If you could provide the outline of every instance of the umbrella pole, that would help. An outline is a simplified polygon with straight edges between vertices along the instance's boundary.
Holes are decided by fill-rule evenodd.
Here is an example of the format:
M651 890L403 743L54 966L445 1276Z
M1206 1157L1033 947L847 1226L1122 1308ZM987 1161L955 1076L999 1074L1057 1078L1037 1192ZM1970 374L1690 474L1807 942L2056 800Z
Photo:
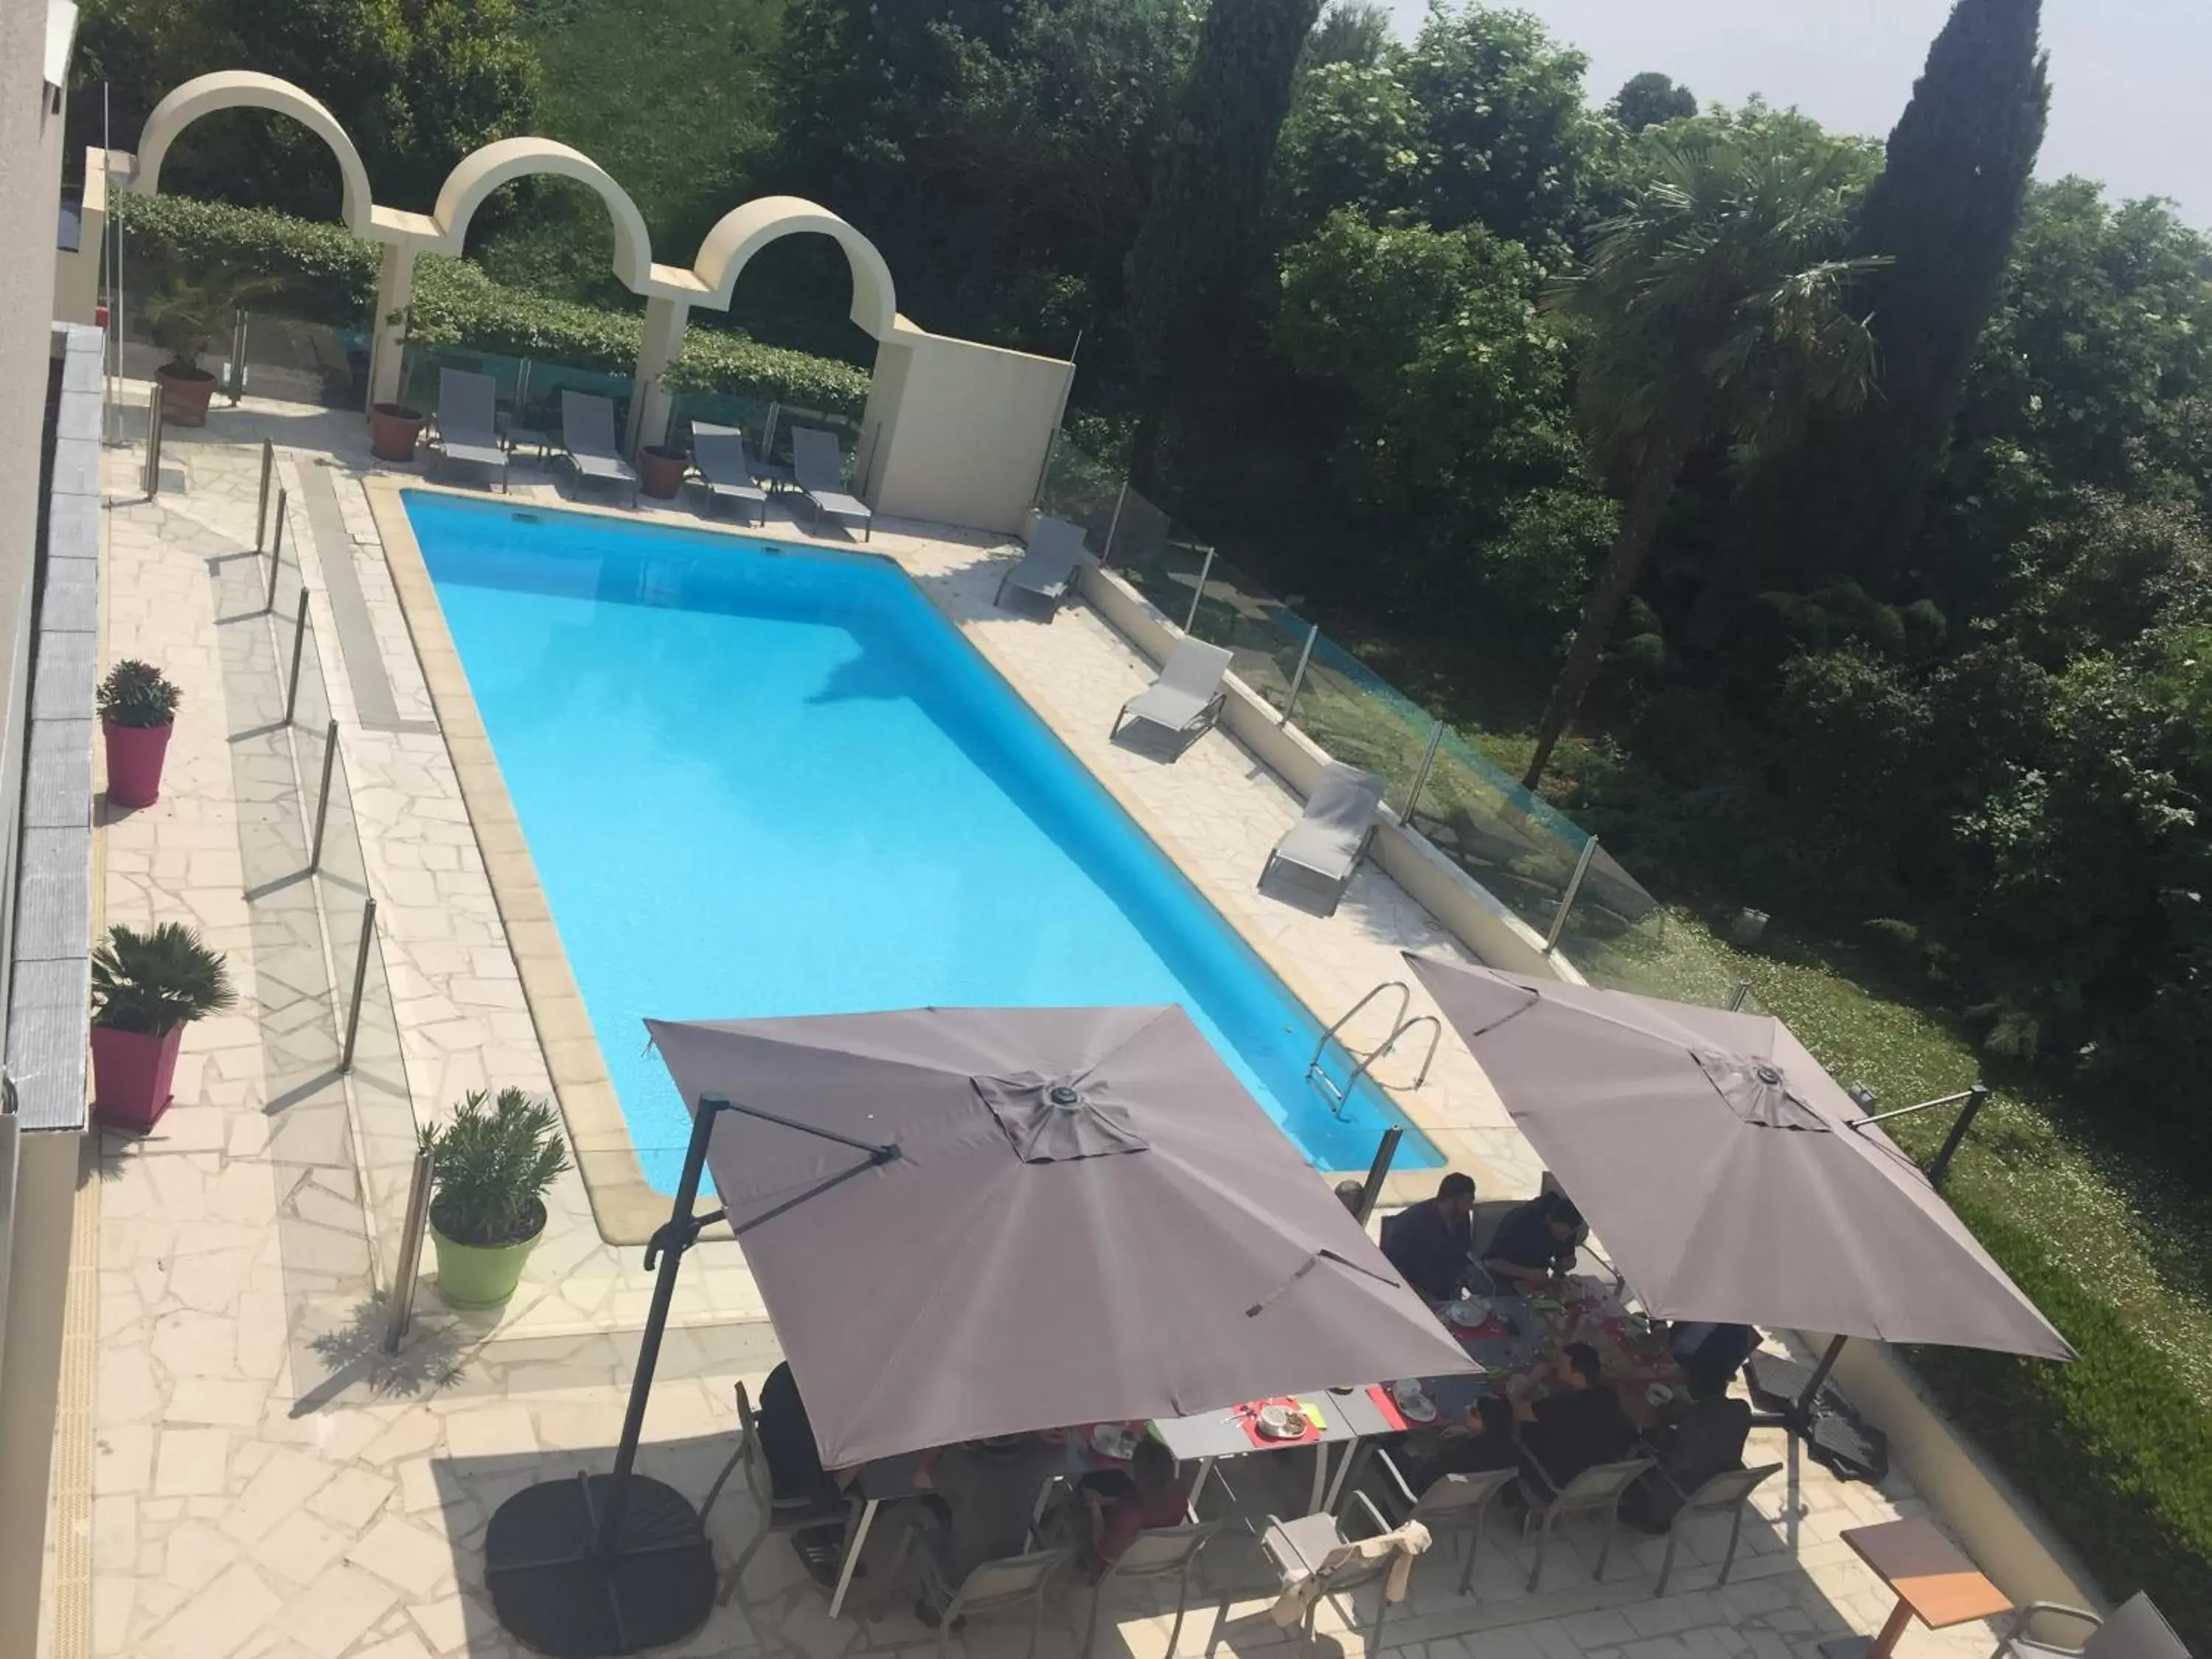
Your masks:
M715 1579L712 1552L699 1512L673 1486L634 1472L645 1413L683 1255L720 1212L701 1218L694 1211L714 1123L730 1102L706 1097L699 1102L671 1216L648 1244L645 1265L658 1271L612 1473L539 1482L509 1498L493 1516L485 1535L486 1577L501 1623L532 1648L563 1659L602 1659L676 1642L700 1627L712 1611Z
M1809 1418L1820 1390L1838 1360L1848 1338L1841 1334L1833 1337L1816 1364L1804 1389L1796 1401L1793 1410L1799 1419Z

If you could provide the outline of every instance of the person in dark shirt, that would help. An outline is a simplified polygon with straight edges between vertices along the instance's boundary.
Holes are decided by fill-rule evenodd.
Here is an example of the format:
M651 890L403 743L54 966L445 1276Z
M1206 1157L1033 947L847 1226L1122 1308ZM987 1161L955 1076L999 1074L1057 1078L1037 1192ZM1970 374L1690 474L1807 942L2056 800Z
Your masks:
M1382 1231L1382 1248L1387 1259L1416 1291L1434 1306L1458 1298L1468 1267L1472 1244L1472 1218L1476 1191L1473 1179L1455 1171L1443 1177L1436 1198L1411 1206L1389 1220Z
M1139 1441L1131 1457L1128 1475L1120 1489L1109 1497L1092 1486L1084 1489L1090 1519L1084 1558L1090 1577L1094 1583L1117 1560L1143 1530L1182 1526L1187 1519L1188 1490L1178 1479L1176 1461L1164 1443L1148 1436Z
M1348 1212L1356 1217L1359 1216L1365 1197L1364 1183L1358 1180L1346 1179L1336 1183L1333 1190L1334 1195Z
M1549 1289L1574 1261L1577 1237L1583 1223L1580 1213L1563 1194L1547 1192L1512 1209L1501 1220L1486 1251L1484 1267L1497 1280L1524 1292L1540 1293Z
M1023 1435L992 1438L925 1454L914 1475L915 1486L940 1498L948 1517L923 1534L919 1560L923 1593L915 1607L917 1618L933 1628L969 1573L984 1562L1026 1553L1037 1500L1045 1481L1065 1460L1060 1448L1035 1436Z
M1555 1391L1539 1401L1516 1402L1515 1413L1524 1451L1522 1478L1534 1498L1541 1502L1589 1467L1625 1459L1638 1437L1613 1389L1603 1385L1601 1358L1589 1344L1570 1343L1552 1371Z
M1717 1385L1711 1376L1692 1373L1687 1384L1692 1404L1679 1423L1650 1437L1658 1456L1658 1468L1644 1475L1628 1492L1623 1504L1624 1516L1652 1534L1664 1532L1688 1495L1718 1474L1741 1468L1753 1415L1749 1401L1730 1396L1724 1380Z
M1435 1438L1433 1452L1428 1456L1405 1455L1401 1470L1409 1488L1418 1496L1446 1475L1472 1474L1515 1467L1519 1455L1510 1406L1502 1398L1486 1394L1476 1399L1458 1426Z
M775 1365L763 1385L756 1422L762 1453L768 1465L774 1502L778 1505L819 1509L833 1519L842 1509L842 1495L835 1480L823 1470L811 1425L788 1362Z

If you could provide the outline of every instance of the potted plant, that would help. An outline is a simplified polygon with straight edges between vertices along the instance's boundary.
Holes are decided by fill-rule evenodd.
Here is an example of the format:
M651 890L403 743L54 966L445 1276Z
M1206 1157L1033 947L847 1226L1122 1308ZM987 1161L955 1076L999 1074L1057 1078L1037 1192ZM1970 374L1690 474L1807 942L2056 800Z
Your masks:
M374 403L369 412L373 456L382 460L404 463L412 461L425 416L421 411L400 403Z
M690 465L688 453L672 446L655 444L641 447L637 454L640 489L643 494L664 500L676 497Z
M97 707L101 718L108 778L108 798L112 805L135 808L152 805L158 797L166 753L181 693L156 667L137 659L126 659L115 664L97 690Z
M420 1143L432 1158L433 1197L428 1212L441 1293L457 1310L495 1307L511 1297L547 1219L543 1196L569 1164L556 1114L550 1103L510 1085L493 1098L482 1090L468 1092L443 1126L424 1126Z
M170 353L170 360L157 369L165 419L185 426L203 426L216 385L216 376L200 366L200 361L249 301L282 289L281 279L245 272L231 264L217 264L197 276L179 276L145 301L145 320L156 342Z
M150 1129L170 1104L175 1066L185 1025L235 1005L223 957L205 945L193 929L172 921L144 933L116 924L92 957L92 1057L96 1115L111 1127L141 1131Z

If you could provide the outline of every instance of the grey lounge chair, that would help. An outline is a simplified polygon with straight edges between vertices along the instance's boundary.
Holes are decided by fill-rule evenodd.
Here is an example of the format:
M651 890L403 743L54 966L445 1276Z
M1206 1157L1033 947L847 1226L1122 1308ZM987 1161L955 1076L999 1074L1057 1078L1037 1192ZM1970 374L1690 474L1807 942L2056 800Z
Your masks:
M691 424L694 466L707 488L709 510L718 500L728 499L745 507L754 522L765 524L768 509L768 493L758 484L740 429L695 421Z
M994 605L1003 607L1009 587L1024 600L1042 604L1048 620L1073 590L1079 569L1090 560L1082 528L1072 523L1047 515L1039 518L1021 558L1004 572L994 598Z
M1495 1500L1518 1476L1513 1468L1472 1473L1443 1474L1416 1497L1389 1450L1376 1448L1373 1464L1381 1470L1388 1484L1387 1495L1402 1507L1403 1519L1421 1521L1436 1537L1455 1533L1467 1539L1466 1553L1458 1588L1461 1596L1471 1595L1474 1574Z
M805 1498L781 1497L775 1493L747 1389L741 1381L734 1389L740 1427L739 1443L710 1488L700 1512L702 1517L709 1511L721 1490L741 1464L745 1471L745 1483L756 1512L753 1534L725 1570L718 1589L717 1604L726 1604L739 1586L745 1568L763 1541L772 1534L805 1531L836 1524L844 1516L841 1508L820 1506Z
M636 506L638 480L635 472L619 455L615 433L613 404L605 398L564 388L562 392L562 453L576 471L580 485L586 479L628 486L632 507Z
M502 492L507 492L508 455L496 431L496 382L489 375L447 368L441 369L438 411L439 473L442 477L446 465L453 460L483 466L497 477Z
M1378 776L1337 761L1327 764L1305 804L1302 818L1272 849L1259 880L1263 885L1279 864L1316 879L1329 890L1328 915L1334 913L1371 839L1386 785Z
M1107 1567L1096 1583L1080 1655L1082 1659L1092 1659L1100 1621L1102 1606L1116 1583L1174 1580L1178 1592L1165 1651L1170 1659L1175 1656L1198 1555L1222 1526L1215 1522L1140 1531L1115 1561Z
M1653 1592L1655 1599L1666 1595L1684 1523L1698 1517L1726 1512L1731 1515L1730 1537L1714 1585L1726 1584L1738 1552L1745 1512L1755 1488L1784 1467L1778 1462L1754 1467L1723 1471L1708 1479L1693 1492L1683 1494L1662 1468L1655 1467L1648 1479L1663 1481L1679 1495L1681 1502L1668 1522L1666 1547Z
M843 488L842 457L834 434L823 429L795 425L790 428L793 481L816 516L830 518L834 522L855 522L862 528L864 540L872 538L872 509Z
M1533 1594L1538 1588L1555 1528L1559 1520L1576 1515L1595 1516L1602 1530L1602 1542L1593 1569L1594 1580L1602 1581L1619 1523L1620 1505L1627 1491L1656 1464L1650 1457L1638 1457L1617 1462L1593 1465L1562 1484L1542 1467L1524 1441L1520 1450L1525 1464L1533 1467L1541 1480L1532 1481L1527 1467L1522 1473L1519 1485L1529 1504L1523 1530L1538 1530L1538 1542L1527 1589Z
M2189 1650L2147 1594L2139 1591L2104 1620L2093 1612L2051 1602L2031 1602L2016 1610L2001 1638L1992 1659L2189 1659ZM2030 1629L2038 1620L2064 1618L2089 1626L2090 1634L2080 1648L2069 1647L2032 1637Z
M1159 726L1177 738L1176 756L1217 722L1226 696L1222 682L1232 662L1231 651L1187 637L1178 641L1162 668L1155 684L1123 705L1109 735L1111 741L1127 722Z

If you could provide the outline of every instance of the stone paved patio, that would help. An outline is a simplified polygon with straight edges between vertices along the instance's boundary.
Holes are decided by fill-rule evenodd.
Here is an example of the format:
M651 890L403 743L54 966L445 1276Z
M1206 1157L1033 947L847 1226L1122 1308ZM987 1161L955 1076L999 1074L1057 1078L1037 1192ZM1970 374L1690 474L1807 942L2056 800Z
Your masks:
M524 1291L501 1317L444 1314L426 1285L415 1330L397 1361L376 1354L393 1139L411 1118L483 1083L547 1088L550 1075L368 505L365 446L351 417L251 404L169 441L183 492L137 501L136 458L112 452L107 654L159 661L185 690L162 802L104 826L106 919L191 921L232 957L241 1008L191 1029L173 1107L155 1135L100 1146L100 1322L92 1540L94 1651L159 1659L398 1658L515 1653L487 1612L478 1548L489 1511L525 1483L606 1461L647 1290L635 1253L602 1243L580 1182L564 1182ZM1326 1019L1395 968L1399 947L1448 948L1431 921L1371 870L1334 919L1315 919L1254 894L1250 876L1297 808L1281 786L1224 737L1209 736L1171 769L1103 741L1112 709L1151 677L1147 664L1080 608L1046 628L989 612L994 544L917 526L885 526L873 545L897 558ZM1679 1569L1674 1595L1650 1597L1656 1546L1622 1539L1611 1584L1592 1584L1580 1542L1556 1553L1546 1593L1526 1595L1518 1540L1490 1544L1469 1602L1443 1559L1425 1561L1386 1641L1409 1659L1811 1659L1818 1636L1878 1626L1888 1600L1837 1539L1841 1528L1920 1508L1901 1479L1877 1492L1795 1463L1760 1492L1735 1583L1715 1591L1710 1570ZM733 1380L759 1381L777 1354L738 1249L722 1243L694 1255L647 1423L645 1468L699 1496L732 1446ZM327 830L325 877L301 880L320 737L284 733L279 637L258 607L269 567L251 556L260 437L276 437L318 642L301 706L339 720L347 815ZM698 1656L921 1651L930 1641L879 1571L854 1620L834 1625L789 1552L772 1544L757 1555L741 1597L674 1653ZM1533 1188L1536 1167L1469 1058L1449 1043L1429 1085L1406 1101L1452 1155L1499 1192ZM337 1078L338 985L349 977L360 889L377 896L385 1001L370 1011L357 1075ZM1185 1626L1182 1651L1255 1650L1281 1638L1244 1598L1218 1632L1209 1605ZM1162 1609L1133 1597L1100 1649L1158 1659L1167 1636ZM1985 1630L1908 1635L1907 1659L1987 1651ZM709 1522L725 1559L746 1534L750 1502L726 1492ZM980 1623L952 1646L974 1656L1015 1652L1020 1631ZM1215 1583L1249 1582L1249 1548L1225 1540L1208 1559ZM1364 1644L1327 1609L1324 1639L1349 1654ZM341 617L328 598L350 577L361 611ZM1065 1618L1047 1627L1051 1659L1073 1652ZM516 497L551 501L556 491L520 471ZM1237 1484L1253 1503L1280 1470L1259 1469ZM1693 1532L1689 1557L1717 1560L1719 1538Z

